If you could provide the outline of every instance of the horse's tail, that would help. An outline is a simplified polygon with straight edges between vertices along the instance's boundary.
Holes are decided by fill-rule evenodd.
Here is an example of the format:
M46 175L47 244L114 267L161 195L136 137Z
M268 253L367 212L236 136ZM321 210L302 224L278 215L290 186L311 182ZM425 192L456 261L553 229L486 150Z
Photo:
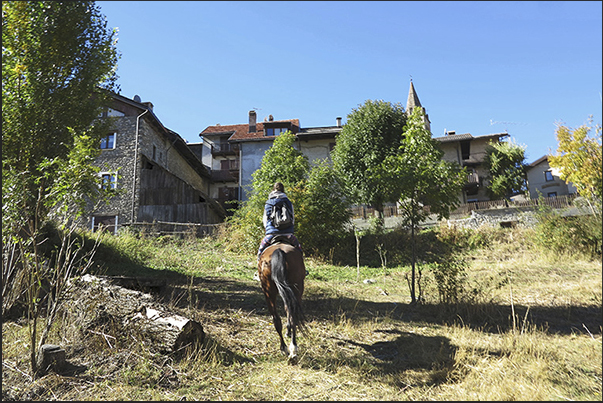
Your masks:
M276 249L273 253L271 259L271 266L272 278L282 299L287 310L291 316L295 325L303 332L305 329L305 325L306 319L302 307L286 277L287 264L286 259L285 252L280 249Z

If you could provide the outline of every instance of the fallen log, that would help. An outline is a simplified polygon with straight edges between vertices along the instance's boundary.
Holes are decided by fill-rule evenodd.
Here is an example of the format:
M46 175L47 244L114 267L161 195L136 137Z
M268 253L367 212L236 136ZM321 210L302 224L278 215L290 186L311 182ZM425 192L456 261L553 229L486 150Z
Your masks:
M158 302L149 294L119 286L103 278L90 275L86 275L74 280L65 298L65 309L85 332L107 335L114 337L129 334L143 342L151 349L163 354L175 352L186 347L202 343L205 335L202 325L198 322L177 314ZM105 338L109 344L109 339Z

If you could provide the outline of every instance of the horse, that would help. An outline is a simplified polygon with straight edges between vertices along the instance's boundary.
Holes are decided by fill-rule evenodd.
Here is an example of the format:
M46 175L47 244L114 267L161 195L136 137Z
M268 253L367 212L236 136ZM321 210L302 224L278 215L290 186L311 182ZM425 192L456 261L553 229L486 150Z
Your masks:
M288 243L277 242L266 248L262 253L258 262L258 272L261 285L275 327L280 339L280 349L283 354L288 356L290 362L294 362L297 358L296 328L303 332L307 329L305 325L306 320L302 307L302 298L306 273L302 252ZM290 339L290 344L288 348L282 334L282 322L277 310L276 303L277 295L280 295L283 301L287 319L287 335Z

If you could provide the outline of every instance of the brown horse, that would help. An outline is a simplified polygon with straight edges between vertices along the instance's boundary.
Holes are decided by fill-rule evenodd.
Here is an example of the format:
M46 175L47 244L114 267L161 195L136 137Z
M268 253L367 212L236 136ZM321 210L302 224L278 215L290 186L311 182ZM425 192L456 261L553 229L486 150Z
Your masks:
M306 272L302 254L300 250L286 243L276 243L266 248L260 257L258 264L258 272L264 294L277 332L281 343L280 348L282 353L289 356L289 361L294 361L297 357L296 328L305 331L305 319L302 307L302 297ZM276 302L277 294L281 296L287 317L287 336L292 340L288 349L282 334L282 323L276 308Z

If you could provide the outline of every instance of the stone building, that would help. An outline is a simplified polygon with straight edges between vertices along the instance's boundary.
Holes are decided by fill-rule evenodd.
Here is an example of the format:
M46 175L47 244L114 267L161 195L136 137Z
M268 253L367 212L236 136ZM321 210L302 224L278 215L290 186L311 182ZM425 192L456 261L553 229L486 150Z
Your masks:
M114 233L121 227L142 222L165 222L210 224L222 221L225 215L224 209L209 196L210 186L210 173L200 160L177 133L163 126L153 111L153 105L149 102L142 102L138 96L131 99L113 93L112 106L100 117L113 119L112 129L100 143L101 154L96 160L96 164L101 168L102 184L116 191L109 204L97 207L89 218L88 224L93 230L102 225Z

